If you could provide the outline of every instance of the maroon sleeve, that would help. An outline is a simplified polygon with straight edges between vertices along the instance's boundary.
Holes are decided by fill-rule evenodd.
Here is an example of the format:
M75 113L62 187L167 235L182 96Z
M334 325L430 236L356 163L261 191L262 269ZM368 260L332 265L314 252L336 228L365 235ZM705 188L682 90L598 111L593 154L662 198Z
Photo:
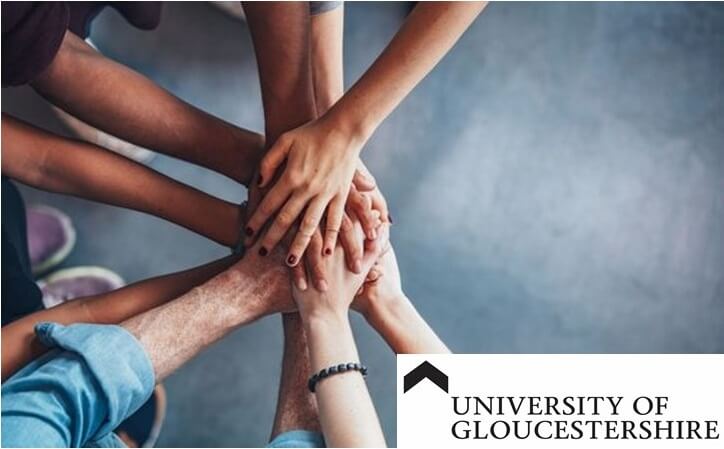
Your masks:
M115 9L132 25L137 28L144 30L151 30L156 28L159 24L161 16L162 4L154 1L144 2L94 2L81 1L77 2L68 2L70 14L69 30L83 39L87 38L90 33L91 23L106 6L111 6Z
M66 2L2 2L2 86L15 86L29 83L44 71L51 63L58 51L63 40L69 19L69 11Z

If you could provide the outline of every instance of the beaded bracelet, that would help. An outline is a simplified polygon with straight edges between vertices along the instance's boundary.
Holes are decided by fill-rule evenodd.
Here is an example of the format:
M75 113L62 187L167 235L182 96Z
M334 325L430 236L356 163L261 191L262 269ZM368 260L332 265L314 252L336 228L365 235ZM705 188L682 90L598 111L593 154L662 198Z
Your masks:
M368 371L367 367L359 363L350 362L350 363L334 365L324 369L317 373L311 376L308 382L308 387L311 392L314 393L316 388L316 384L321 380L330 376L350 371L359 371L364 376L366 376Z

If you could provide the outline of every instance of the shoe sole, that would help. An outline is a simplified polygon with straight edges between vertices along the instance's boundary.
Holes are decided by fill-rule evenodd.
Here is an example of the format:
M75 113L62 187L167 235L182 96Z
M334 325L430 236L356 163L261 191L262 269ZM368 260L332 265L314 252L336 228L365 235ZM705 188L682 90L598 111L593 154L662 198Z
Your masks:
M126 285L124 279L116 273L108 269L97 266L81 266L79 267L67 268L55 272L37 282L38 286L42 289L47 284L69 278L84 276L100 277L106 280L112 286L111 290L115 290ZM44 296L43 301L45 308L49 308L59 304L47 305Z
M159 437L165 419L167 407L167 398L166 391L163 384L159 384L155 387L154 392L156 395L156 413L149 436L145 442L143 443L141 447L146 448L150 448L154 447Z
M48 271L52 268L61 263L66 259L74 247L76 242L76 231L69 216L59 210L52 207L42 206L32 206L33 209L52 215L59 221L66 237L66 241L62 247L40 264L31 267L33 275L38 275Z

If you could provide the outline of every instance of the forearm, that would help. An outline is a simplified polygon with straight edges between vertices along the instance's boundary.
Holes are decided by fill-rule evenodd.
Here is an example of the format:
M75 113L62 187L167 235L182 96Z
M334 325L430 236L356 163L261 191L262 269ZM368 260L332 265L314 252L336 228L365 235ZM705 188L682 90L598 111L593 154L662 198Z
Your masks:
M238 327L251 322L268 313L282 311L270 308L270 302L289 294L287 269L280 264L273 266L259 264L259 256L250 254L237 264L175 300L125 321L121 324L139 340L150 358L158 381L163 379L202 350Z
M260 135L234 126L208 114L182 101L140 74L101 55L72 33L67 32L59 52L48 69L33 83L33 87L45 98L87 123L132 143L210 168L248 185L252 172L260 157L260 151L264 142Z
M315 118L316 114L309 48L310 38L310 26L309 7L307 2L242 2L254 45L259 73L265 121L265 134L268 146L273 144L282 133L302 125Z
M90 144L59 137L7 116L3 116L2 129L4 139L2 169L3 173L19 181L40 189L72 195L91 200L144 212L168 220L207 237L226 246L232 246L238 241L241 218L239 206L219 199L176 181L134 161Z
M105 294L82 298L31 314L3 327L2 332L2 382L22 367L45 352L47 348L39 343L35 337L34 328L38 322L53 322L65 325L76 323L117 324L177 297L212 277L228 267L234 262L234 258L228 257L217 261L185 271L138 282Z
M484 2L419 2L401 28L387 47L362 77L358 81L329 112L328 116L336 125L350 133L360 135L362 139L368 138L378 126L412 90L434 67L451 48L487 4Z
M319 411L320 420L326 443L330 447L382 447L386 446L377 415L365 382L361 374L357 372L346 372L342 374L333 375L319 381L316 386L316 395ZM308 341L312 372L318 372L322 369L342 363L359 362L359 357L347 314L330 313L322 316L304 318L305 330Z
M342 97L344 90L343 63L343 43L344 5L322 14L311 16L311 40L312 70L316 107L318 117L323 114Z
M406 296L382 302L371 305L369 309L365 311L364 316L369 323L385 340L393 351L398 354L441 353L451 353L447 347L415 308L411 301Z

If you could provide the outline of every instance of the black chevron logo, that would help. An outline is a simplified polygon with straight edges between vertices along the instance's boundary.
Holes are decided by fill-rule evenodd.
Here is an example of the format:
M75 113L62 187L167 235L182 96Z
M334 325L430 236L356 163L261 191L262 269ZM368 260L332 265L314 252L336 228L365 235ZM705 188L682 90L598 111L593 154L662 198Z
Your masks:
M405 393L426 378L447 393L448 391L448 376L427 361L425 361L404 376L404 389L403 393Z

